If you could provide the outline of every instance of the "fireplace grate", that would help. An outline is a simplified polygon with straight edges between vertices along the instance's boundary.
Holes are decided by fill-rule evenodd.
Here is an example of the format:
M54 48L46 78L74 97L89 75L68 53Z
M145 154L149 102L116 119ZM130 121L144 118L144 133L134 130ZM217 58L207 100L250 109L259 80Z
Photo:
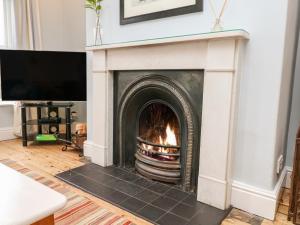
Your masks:
M153 143L149 141L145 140L140 137L137 137L137 150L135 154L136 159L135 164L136 170L143 175L151 179L165 182L170 183L179 183L181 177L180 168L181 170L180 159L180 146L166 145Z

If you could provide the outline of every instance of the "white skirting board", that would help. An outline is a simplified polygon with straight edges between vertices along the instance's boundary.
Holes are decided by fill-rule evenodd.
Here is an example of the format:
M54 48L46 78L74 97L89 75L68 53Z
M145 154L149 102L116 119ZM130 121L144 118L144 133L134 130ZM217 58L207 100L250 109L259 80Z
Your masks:
M14 134L14 129L11 127L7 127L9 128L0 128L0 141L11 140L11 139L15 139L17 138Z
M227 187L227 182L222 180L217 179L206 176L200 174L198 178L198 185L197 200L204 203L215 207L223 210L227 208L226 206L226 202L224 202L224 199L228 200L227 199L226 195L227 195L226 191ZM214 193L218 193L217 195Z
M277 207L280 196L281 188L286 186L287 181L288 167L285 167L282 172L278 181L275 187L272 191L261 189L237 181L233 181L232 188L231 203L233 207L243 210L256 215L272 220L275 218Z
M85 141L84 144L84 155L91 158L93 163L97 164L104 167L109 166L107 163L106 159L107 149L105 146L98 145L94 143L87 141Z

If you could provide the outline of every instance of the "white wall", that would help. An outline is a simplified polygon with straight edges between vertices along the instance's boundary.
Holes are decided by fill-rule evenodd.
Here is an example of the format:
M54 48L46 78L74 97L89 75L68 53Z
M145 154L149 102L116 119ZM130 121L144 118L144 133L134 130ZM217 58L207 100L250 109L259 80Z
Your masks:
M84 0L62 0L64 1L59 0L62 2L63 18L63 49L73 51L85 51L86 42L85 33L85 10L84 6L85 2Z
M63 13L62 0L40 0L39 3L40 13L40 17L42 41L42 46L44 50L62 50L63 48Z
M0 129L3 128L12 128L13 126L13 106L9 105L5 106L3 105L1 106L0 107Z
M13 106L11 105L1 105L0 103L0 142L4 140L7 140L16 138L14 134L13 133Z
M0 140L5 140L6 135L4 135L1 133L1 129L12 129L13 127L13 105L6 105L2 104L2 106L0 101ZM0 80L0 100L1 98L1 78ZM0 75L1 77L1 73L0 71Z
M285 32L286 31L288 4L297 4L297 0L284 1L262 0L230 1L223 20L225 29L243 28L250 33L250 40L246 48L245 65L244 72L241 83L240 104L238 124L234 173L234 179L247 184L269 190L273 189L278 178L275 171L275 166L278 155L283 153L283 140L277 141L277 137L284 135L287 115L286 109L287 91L290 84L290 65L283 65L285 58L290 59L292 39L286 39ZM204 0L204 9L203 13L197 13L121 26L119 24L119 1L104 0L102 16L103 38L104 43L111 43L189 34L207 32L211 30L213 20L208 0ZM87 42L91 45L93 38L92 26L95 22L95 18L92 12L88 11L87 16ZM291 47L287 47L286 43L290 43ZM290 32L293 34L293 25ZM288 78L283 77L283 72Z
M84 6L85 2L84 0L39 0L40 7L41 27L43 50L71 51L85 51L86 40L85 37L85 10ZM76 102L73 110L78 112L80 122L86 122L86 102Z
M77 51L85 51L85 15L84 0L39 0L40 7L41 27L42 34L43 48L44 50Z

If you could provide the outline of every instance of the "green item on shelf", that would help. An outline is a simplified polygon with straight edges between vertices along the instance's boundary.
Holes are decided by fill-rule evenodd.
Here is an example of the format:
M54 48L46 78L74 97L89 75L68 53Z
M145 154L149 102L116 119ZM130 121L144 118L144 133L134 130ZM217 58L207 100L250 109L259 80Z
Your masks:
M51 134L40 134L36 136L36 141L41 141L39 142L46 141L56 141L57 139L55 135Z

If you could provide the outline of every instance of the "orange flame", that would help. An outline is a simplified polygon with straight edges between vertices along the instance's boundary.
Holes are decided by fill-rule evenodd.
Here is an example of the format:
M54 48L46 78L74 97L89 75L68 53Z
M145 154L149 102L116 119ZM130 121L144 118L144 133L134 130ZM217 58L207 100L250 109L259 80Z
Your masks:
M169 145L176 146L177 144L176 136L174 130L172 129L171 128L169 124L168 124L166 128L166 133L167 135L165 140L163 140L161 136L159 136L159 140L160 144L165 145Z
M166 139L162 140L164 139L160 136L159 137L159 143L162 145L169 145L173 146L177 145L176 135L175 134L174 130L172 130L169 124L168 124L166 128ZM159 152L168 153L170 152L170 149L161 147L158 150ZM164 158L171 159L171 157L169 156L161 156Z
M172 127L168 124L167 123L166 132L166 137L164 140L160 134L159 139L159 144L167 146L170 146L170 148L168 147L154 147L151 145L147 145L149 144L142 143L142 146L145 150L153 150L164 153L169 153L173 150L172 146L176 146L177 145L177 141L175 131L175 130L170 128ZM159 157L161 157L169 160L174 158L175 157L169 156L165 156L163 155ZM147 154L147 152L145 151L142 153Z

